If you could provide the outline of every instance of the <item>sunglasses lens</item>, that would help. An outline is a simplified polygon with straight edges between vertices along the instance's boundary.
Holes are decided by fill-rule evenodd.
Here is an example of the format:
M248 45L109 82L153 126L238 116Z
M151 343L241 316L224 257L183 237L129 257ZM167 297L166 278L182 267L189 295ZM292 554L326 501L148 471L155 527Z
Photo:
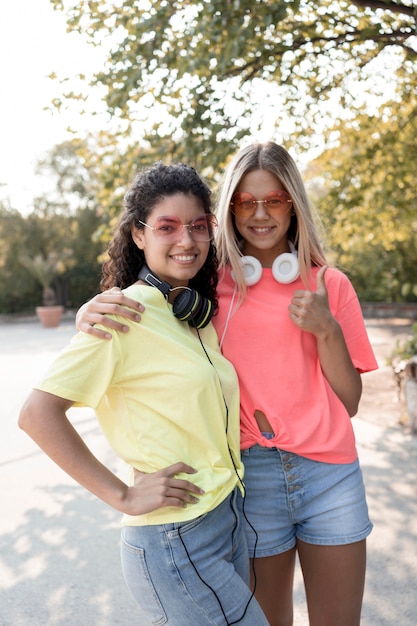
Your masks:
M251 194L245 193L236 193L232 199L231 207L232 211L235 215L239 217L243 217L250 216L256 209L257 205L255 199Z
M159 217L156 221L153 227L153 231L156 236L160 238L167 243L173 243L180 238L181 234L182 227L182 223L177 218L173 217Z
M189 228L192 238L196 241L209 241L213 238L214 230L217 225L217 221L214 215L202 215L191 223Z
M270 215L275 216L281 216L287 213L291 207L292 203L291 197L287 192L283 191L279 191L269 194L264 200L264 205L265 209Z
M290 209L292 205L292 201L291 196L286 192L281 190L279 191L272 192L260 201L256 200L251 194L244 192L235 194L232 199L231 205L231 209L234 215L242 218L249 217L255 213L258 204L263 203L265 211L273 217L279 217L285 215Z
M214 215L204 214L195 219L189 224L185 225L177 217L159 217L153 227L154 234L166 243L177 243L182 237L183 228L188 228L188 231L194 241L210 241L214 235L214 230L217 225L217 221Z

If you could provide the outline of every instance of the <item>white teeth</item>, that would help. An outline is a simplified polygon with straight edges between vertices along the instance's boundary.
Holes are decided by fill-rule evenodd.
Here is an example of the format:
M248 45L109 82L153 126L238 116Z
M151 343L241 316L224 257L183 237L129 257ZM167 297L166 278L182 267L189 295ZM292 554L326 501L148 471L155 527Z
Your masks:
M173 258L182 262L186 262L191 261L195 259L195 255L177 255L173 257Z
M266 228L257 228L253 227L253 230L256 232L261 233L265 233L270 231L270 228L264 227Z

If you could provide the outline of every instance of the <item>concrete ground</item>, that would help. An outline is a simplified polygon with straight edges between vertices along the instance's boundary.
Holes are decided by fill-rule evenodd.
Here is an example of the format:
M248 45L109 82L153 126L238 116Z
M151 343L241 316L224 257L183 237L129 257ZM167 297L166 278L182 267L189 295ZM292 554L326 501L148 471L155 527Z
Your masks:
M2 402L0 432L0 626L139 626L134 605L125 587L119 562L119 514L83 490L54 465L15 424L21 404L38 377L74 333L73 318L68 316L62 325L54 329L44 329L33 319L0 324L0 391ZM359 452L367 488L369 508L375 527L368 541L368 569L362 620L362 626L417 626L417 438L401 422L405 414L401 403L396 402L393 378L386 360L397 338L405 337L410 327L409 321L368 319L367 327L380 367L378 371L364 376L364 391L359 414L354 420ZM76 410L72 412L74 424L98 457L117 472L118 463L102 437L91 410ZM301 576L298 570L295 585L295 626L308 626Z

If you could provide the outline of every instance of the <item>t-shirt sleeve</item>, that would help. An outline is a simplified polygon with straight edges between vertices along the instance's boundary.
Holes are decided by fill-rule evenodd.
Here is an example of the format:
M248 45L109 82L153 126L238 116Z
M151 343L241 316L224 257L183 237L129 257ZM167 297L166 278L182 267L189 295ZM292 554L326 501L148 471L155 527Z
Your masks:
M115 379L117 370L121 361L121 355L117 333L115 333L111 341L105 341L81 332L75 336L52 364L35 388L58 396L73 401L75 405L88 406L94 409L99 405L109 387Z
M363 373L377 369L378 365L372 348L368 336L359 300L355 291L349 279L342 273L335 270L327 270L326 275L326 284L328 288L329 298L329 304L333 314L338 321L342 329L349 353L356 369L361 373Z

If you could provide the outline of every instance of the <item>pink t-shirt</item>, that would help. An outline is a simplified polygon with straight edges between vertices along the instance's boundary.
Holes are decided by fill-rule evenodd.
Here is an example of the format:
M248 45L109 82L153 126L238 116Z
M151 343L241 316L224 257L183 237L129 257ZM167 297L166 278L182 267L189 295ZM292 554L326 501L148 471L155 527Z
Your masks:
M229 268L220 273L219 290L219 313L213 319L224 356L232 362L238 374L241 398L241 448L245 449L256 444L269 447L276 447L314 460L332 463L351 463L357 458L354 434L349 414L326 380L320 367L315 336L300 329L289 319L288 309L294 290L305 289L300 279L288 285L279 284L273 277L271 269L264 269L260 282L249 288L244 302L236 312L237 292L231 306L235 286ZM328 268L325 278L331 312L340 323L353 364L360 373L378 368L366 331L359 302L352 285L344 274L333 268ZM261 434L254 416L255 409L265 414L274 432L273 439L265 439ZM318 270L314 268L312 272L314 278Z

